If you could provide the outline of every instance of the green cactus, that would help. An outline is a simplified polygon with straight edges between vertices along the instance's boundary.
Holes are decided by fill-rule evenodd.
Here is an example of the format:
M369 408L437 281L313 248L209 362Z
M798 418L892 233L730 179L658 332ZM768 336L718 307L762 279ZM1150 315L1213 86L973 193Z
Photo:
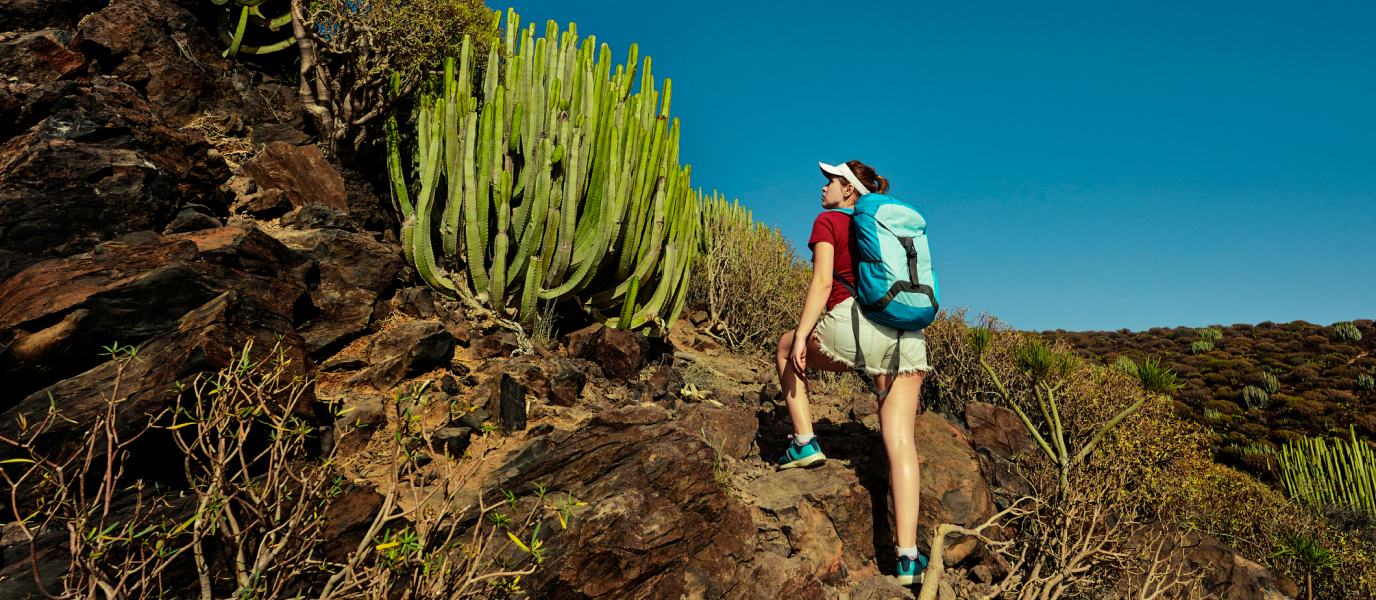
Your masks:
M1129 375L1136 376L1138 368L1136 363L1130 358L1126 356L1120 356L1112 366L1118 370Z
M1350 441L1339 438L1329 441L1319 438L1304 438L1295 440L1283 446L1279 455L1283 483L1287 491L1297 500L1315 505L1339 504L1376 515L1376 454L1368 444L1356 438L1355 428L1349 427Z
M1196 330L1196 332L1202 340L1213 342L1221 340L1223 336L1222 330L1211 328L1201 328Z
M1362 336L1360 331L1352 322L1339 322L1333 324L1333 328L1339 340L1345 343L1353 343L1361 340Z
M1375 389L1376 389L1376 378L1373 378L1372 375L1365 373L1360 373L1356 379L1356 387L1360 389L1369 391Z
M221 6L229 4L225 13L221 14L218 26L219 38L227 47L222 56L226 58L235 58L239 53L250 54L265 54L289 48L297 41L292 35L276 43L264 46L247 46L242 43L249 23L275 31L289 24L291 20L290 13L274 18L268 18L261 12L260 7L267 0L211 0L215 4ZM230 19L235 19L233 30L230 30Z
M1257 409L1266 409L1269 403L1269 394L1261 388L1251 385L1246 385L1243 390L1243 399L1248 408Z
M1196 341L1191 343L1189 349L1190 354L1197 355L1213 351L1215 347L1213 343L1209 341L1202 341Z
M679 122L668 117L672 84L665 79L662 94L656 88L648 56L643 69L636 69L638 50L633 44L627 64L613 67L608 46L590 37L582 44L574 26L562 33L552 20L537 39L535 24L521 29L519 15L509 9L503 61L495 49L488 54L483 80L475 85L471 44L465 39L457 59L448 60L435 89L443 90L443 99L422 102L417 121L417 152L421 193L402 233L408 256L428 285L475 307L527 322L533 317L536 301L577 301L598 318L616 326L635 328L650 325L650 335L665 334L681 311L701 228L701 194L690 186L690 167L678 165ZM421 210L437 213L442 247L437 258L432 234L421 227L435 219ZM631 313L624 319L603 317L602 311L629 306ZM394 189L406 189L397 180L389 145L389 172L394 173ZM630 94L635 75L641 78L638 92Z
M1274 394L1279 392L1280 386L1279 381L1272 372L1262 372L1260 377L1261 379L1261 384L1259 387L1264 390L1267 394Z

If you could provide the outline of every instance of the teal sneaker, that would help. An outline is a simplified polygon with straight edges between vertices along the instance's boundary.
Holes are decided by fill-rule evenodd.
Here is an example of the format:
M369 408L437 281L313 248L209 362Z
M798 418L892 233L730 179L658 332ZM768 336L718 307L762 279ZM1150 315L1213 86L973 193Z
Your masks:
M817 466L825 462L826 456L822 453L816 437L801 447L792 441L794 436L790 435L790 443L783 457L778 462L780 469Z
M925 556L919 555L915 557L911 557L900 555L898 556L897 577L897 581L900 585L907 586L923 582L925 568L928 562Z

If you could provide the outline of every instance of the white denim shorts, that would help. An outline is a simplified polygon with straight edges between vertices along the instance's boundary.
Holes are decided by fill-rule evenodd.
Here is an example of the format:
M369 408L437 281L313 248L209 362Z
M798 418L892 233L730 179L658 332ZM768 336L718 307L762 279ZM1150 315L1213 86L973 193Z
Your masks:
M925 337L921 331L907 331L874 323L860 313L853 298L849 298L836 305L819 319L813 334L822 353L827 357L842 363L852 369L856 368L857 348L863 353L865 371L871 375L900 374L931 370L927 360Z

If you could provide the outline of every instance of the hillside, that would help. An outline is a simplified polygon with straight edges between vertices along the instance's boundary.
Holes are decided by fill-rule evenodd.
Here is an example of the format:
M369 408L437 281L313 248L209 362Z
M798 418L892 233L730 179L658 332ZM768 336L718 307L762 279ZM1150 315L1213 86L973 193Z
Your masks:
M1376 368L1376 327L1371 319L1352 321L1361 339L1342 336L1334 325L1322 326L1306 322L1215 325L1208 328L1152 328L1146 331L1041 331L1042 339L1066 341L1082 355L1109 366L1123 356L1138 361L1153 356L1170 366L1187 383L1174 402L1176 414L1212 429L1215 435L1212 445L1217 460L1242 467L1266 479L1274 475L1274 461L1243 451L1253 444L1277 446L1300 436L1349 436L1351 431L1369 443L1376 432L1376 396L1369 379ZM1265 396L1244 393L1248 385L1266 391L1268 376L1274 377L1273 392ZM1201 341L1213 345L1208 351Z

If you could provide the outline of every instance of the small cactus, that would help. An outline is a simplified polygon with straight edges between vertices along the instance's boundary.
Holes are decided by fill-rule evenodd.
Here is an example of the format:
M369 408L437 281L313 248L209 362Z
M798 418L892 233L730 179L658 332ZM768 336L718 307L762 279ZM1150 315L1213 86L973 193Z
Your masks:
M1259 387L1269 394L1274 394L1278 392L1280 387L1277 379L1274 374L1267 372L1263 372L1261 375L1261 384Z
M1376 389L1376 378L1373 378L1370 374L1362 373L1356 377L1356 386L1362 390L1371 390Z
M1129 375L1137 376L1138 371L1138 366L1132 359L1126 356L1120 356L1113 365L1113 368Z
M1189 348L1190 354L1195 355L1203 354L1214 350L1215 348L1212 342L1200 340L1202 341L1196 341L1191 343Z
M1352 322L1337 322L1332 327L1339 340L1345 343L1352 343L1361 340L1362 336L1360 331Z
M1269 394L1261 388L1251 385L1246 385L1243 391L1243 398L1248 408L1257 409L1266 409L1269 403Z
M1212 342L1221 340L1223 336L1222 330L1211 328L1201 328L1196 330L1196 332L1202 340Z

